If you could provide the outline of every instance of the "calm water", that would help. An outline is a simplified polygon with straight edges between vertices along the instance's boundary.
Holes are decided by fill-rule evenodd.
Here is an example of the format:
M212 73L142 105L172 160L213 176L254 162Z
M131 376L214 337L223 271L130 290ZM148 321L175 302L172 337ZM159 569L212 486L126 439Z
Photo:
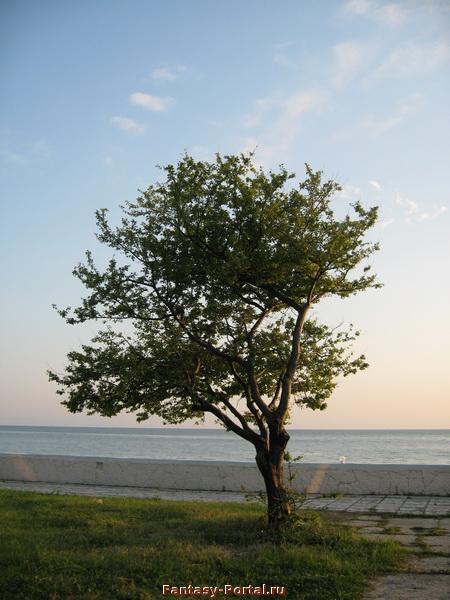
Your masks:
M254 459L253 447L233 434L223 430L205 429L131 428L33 427L11 426L0 426L0 453L13 453L168 459L250 461ZM292 430L288 449L293 456L302 454L304 462L339 462L339 456L345 456L348 463L450 464L450 430Z

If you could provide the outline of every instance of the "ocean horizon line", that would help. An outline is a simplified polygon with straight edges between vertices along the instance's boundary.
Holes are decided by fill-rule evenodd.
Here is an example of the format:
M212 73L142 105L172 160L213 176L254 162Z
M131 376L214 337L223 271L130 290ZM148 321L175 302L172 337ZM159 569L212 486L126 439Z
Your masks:
M223 427L212 427L194 426L190 427L169 425L165 426L148 426L144 427L136 426L95 425L53 425L11 424L0 424L0 428L13 428L66 429L86 429L131 430L140 431L144 430L183 431L223 431L231 433ZM450 431L450 427L409 428L389 427L332 427L316 428L306 427L302 428L297 427L286 429L289 431Z

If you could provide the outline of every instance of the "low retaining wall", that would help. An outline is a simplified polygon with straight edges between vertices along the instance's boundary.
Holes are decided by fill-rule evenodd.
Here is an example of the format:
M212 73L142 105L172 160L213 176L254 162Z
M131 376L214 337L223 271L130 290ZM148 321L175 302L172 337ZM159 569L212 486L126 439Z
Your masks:
M187 490L226 491L241 491L256 492L265 490L263 480L254 463L203 461L183 461L36 455L0 454L0 479L7 480L140 487ZM450 495L450 465L417 465L311 464L296 464L291 467L294 475L293 486L298 492L325 494L340 492L347 494L402 495Z

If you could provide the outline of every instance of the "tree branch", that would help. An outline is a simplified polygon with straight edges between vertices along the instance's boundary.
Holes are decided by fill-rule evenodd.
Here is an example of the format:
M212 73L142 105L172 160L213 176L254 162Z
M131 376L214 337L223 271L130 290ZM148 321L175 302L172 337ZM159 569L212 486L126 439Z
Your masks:
M240 422L244 430L254 433L250 427L249 427L247 422L244 417L232 404L225 395L221 393L216 390L215 391L209 383L208 386L208 391L212 397L217 397Z
M231 366L231 370L235 378L241 386L245 394L247 407L250 412L254 417L263 438L265 439L267 436L267 430L262 419L260 414L252 399L248 384L244 381L237 371L235 366L233 363Z
M319 268L309 290L307 297L307 302L298 313L296 322L293 333L291 351L289 359L282 380L281 395L279 405L275 412L279 419L284 420L288 410L293 378L297 367L298 358L300 354L301 336L307 313L310 307L316 285L321 275L321 270Z
M244 439L255 445L261 444L261 439L259 435L251 430L245 430L238 425L227 416L219 407L204 399L197 394L193 394L194 402L198 405L201 410L209 412L213 414L229 429Z

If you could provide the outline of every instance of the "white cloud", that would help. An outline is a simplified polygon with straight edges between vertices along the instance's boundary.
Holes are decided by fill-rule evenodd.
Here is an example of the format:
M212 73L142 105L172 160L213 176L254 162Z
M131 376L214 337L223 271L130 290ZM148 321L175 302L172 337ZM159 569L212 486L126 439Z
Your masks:
M134 105L141 106L151 111L158 112L162 112L168 109L174 102L173 98L167 97L160 97L140 92L135 92L129 96L130 103Z
M343 199L350 200L354 200L361 197L361 189L357 186L353 184L344 184L341 189L336 195Z
M306 113L320 110L325 106L327 99L327 95L323 90L316 88L311 88L294 93L281 102L279 115L270 129L268 133L268 141L262 147L266 160L272 160L278 157L282 159L296 138L303 123L302 119Z
M395 199L395 203L404 208L407 222L417 221L417 222L436 219L437 218L448 211L447 207L443 205L439 206L433 205L432 207L425 210L418 205L418 203L397 192Z
M282 104L282 119L285 123L288 126L297 124L300 116L318 107L323 101L323 92L318 89L310 88L310 89L298 91L285 99Z
M388 218L386 219L379 221L377 225L382 229L384 229L391 225L393 222L394 224L394 219L392 218Z
M267 116L267 112L272 109L280 106L281 102L281 96L277 93L261 98L255 100L253 104L252 110L243 117L242 121L244 128L253 128L259 125L263 119Z
M421 45L410 43L394 50L389 54L387 58L376 70L371 77L393 77L393 78L410 76L434 70L445 64L450 58L450 45L445 42L436 42L436 43L425 45Z
M335 45L333 49L334 59L334 74L332 80L333 85L337 87L341 87L349 82L357 73L361 71L367 63L371 53L370 46L360 43L347 41Z
M381 192L382 190L382 188L379 182L375 180L370 180L369 183L376 191Z
M113 158L110 156L105 156L103 160L103 164L108 167L110 167L114 166L115 162Z
M177 77L175 73L168 68L166 67L163 67L159 68L154 68L151 74L152 79L157 80L172 81L176 80Z
M419 210L418 204L414 201L397 193L396 195L395 202L400 205L404 207L408 216L418 214Z
M159 67L152 70L151 74L151 78L156 81L165 81L169 82L174 81L179 78L182 73L186 73L189 69L183 65L179 65L174 68L163 67Z
M391 116L382 118L378 118L371 116L364 121L363 125L368 131L374 135L380 135L390 130L418 112L422 106L423 100L421 94L415 93L410 96L399 103L396 112Z
M369 0L347 0L343 6L343 12L351 15L355 15L360 16L369 13L372 7L372 2Z
M387 219L380 221L378 225L379 225L380 228L384 229L391 225L393 222L394 224L394 219L392 218L388 218L390 219Z
M240 150L249 149L254 150L258 146L256 159L266 166L273 165L274 161L286 160L286 155L297 137L303 123L304 116L310 112L323 110L328 100L328 94L321 88L309 88L292 93L288 97L283 97L279 94L275 93L265 98L261 98L254 103L253 112L244 117L244 125L255 127L263 124L262 130L250 138L241 139Z
M430 211L425 211L421 212L418 216L418 220L422 221L425 220L430 220L434 219L448 211L447 207L442 205L442 206L437 207L433 207Z
M406 9L401 5L397 3L388 3L379 7L375 10L373 14L374 18L384 23L394 25L403 23L407 18L408 14Z
M114 116L109 120L110 124L128 133L135 134L139 134L144 132L145 128L143 125L132 119L127 117Z
M347 0L342 7L342 11L345 15L355 17L366 17L384 24L393 25L397 25L402 23L407 19L409 11L402 4L395 2L382 3L369 0Z

